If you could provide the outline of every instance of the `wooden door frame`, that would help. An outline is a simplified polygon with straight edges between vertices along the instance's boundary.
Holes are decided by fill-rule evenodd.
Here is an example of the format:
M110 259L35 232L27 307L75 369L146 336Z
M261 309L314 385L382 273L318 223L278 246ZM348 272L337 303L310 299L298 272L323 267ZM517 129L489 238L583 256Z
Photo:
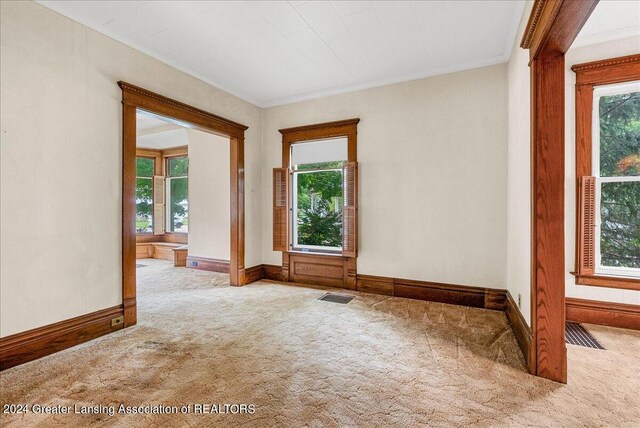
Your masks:
M523 37L521 47L529 50L531 79L531 110L532 208L531 217L532 227L531 306L532 340L531 352L528 358L531 373L558 382L567 383L567 360L565 338L565 253L564 238L565 134L565 54L597 4L599 0L535 0Z
M139 109L177 120L190 127L230 138L230 218L231 222L230 233L230 285L240 286L246 284L244 263L245 255L244 170L244 132L248 127L120 80L118 84L122 91L123 118L122 161L122 286L124 313L124 327L136 324L137 316L136 293L136 238L135 223L136 129L136 111Z

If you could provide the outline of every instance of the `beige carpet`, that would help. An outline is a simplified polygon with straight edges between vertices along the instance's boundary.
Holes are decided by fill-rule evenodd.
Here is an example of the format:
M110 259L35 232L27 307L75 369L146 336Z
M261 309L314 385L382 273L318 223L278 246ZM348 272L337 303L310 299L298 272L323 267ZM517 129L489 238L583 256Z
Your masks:
M514 338L501 312L356 293L356 298L346 306L317 300L325 290L263 282L240 288L228 287L226 275L172 267L169 263L146 259L138 270L139 325L1 373L1 402L58 405L180 405L207 403L256 405L254 414L100 415L1 415L1 427L26 426L227 426L284 427L358 426L362 427L461 426L497 427L501 426L640 427L640 333L594 326L588 327L608 350L604 351L569 346L569 385L561 385L528 375Z

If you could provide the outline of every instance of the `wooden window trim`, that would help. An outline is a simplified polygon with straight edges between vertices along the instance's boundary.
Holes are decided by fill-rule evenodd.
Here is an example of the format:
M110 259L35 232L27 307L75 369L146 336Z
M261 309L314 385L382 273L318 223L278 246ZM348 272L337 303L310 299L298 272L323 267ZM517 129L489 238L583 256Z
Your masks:
M581 200L579 183L582 177L592 176L592 161L593 149L592 145L593 105L593 99L594 87L599 86L640 80L640 54L620 57L612 58L574 65L570 68L576 74L575 97L575 121L576 139L575 143L576 157L575 179L577 184L576 199L576 207L579 207ZM581 271L581 267L585 265L584 257L588 256L581 249L582 219L580 209L576 209L576 239L575 272L571 272L575 277L575 283L579 285L594 286L636 290L640 290L640 279L636 278L610 276Z
M296 251L289 248L282 252L282 280L287 281L294 280L304 282L306 278L313 283L320 283L323 270L333 271L329 264L339 264L343 270L343 280L338 280L343 288L356 289L357 259L357 243L352 256L337 254L327 254ZM359 118L281 129L279 131L282 135L282 168L287 170L290 166L291 145L299 143L341 137L347 137L347 162L357 162L357 126L360 120ZM313 270L297 277L296 266L304 260L307 266L314 265L318 268ZM355 227L357 231L357 203L356 205ZM287 248L291 232L287 229ZM289 203L287 199L287 215L289 215ZM289 192L289 183L287 183L287 195ZM287 219L287 228L291 222ZM356 199L357 197L357 183L356 185Z
M139 109L178 120L190 127L229 137L230 145L230 284L235 286L246 285L245 268L245 261L244 162L244 134L249 127L120 80L118 84L122 91L122 116L123 120L122 133L122 290L124 313L124 326L129 327L137 323L136 285L135 181L136 167L136 114Z

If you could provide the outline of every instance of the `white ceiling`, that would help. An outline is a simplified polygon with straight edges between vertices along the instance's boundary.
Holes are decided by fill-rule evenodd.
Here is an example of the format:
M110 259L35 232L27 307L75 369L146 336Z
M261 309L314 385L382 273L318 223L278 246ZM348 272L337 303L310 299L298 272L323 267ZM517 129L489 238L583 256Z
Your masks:
M640 1L632 0L615 1L609 0L601 0L578 35L571 47L575 47L604 42L628 37L640 35Z
M140 148L163 150L171 148L188 146L188 138L187 129L183 127L164 119L163 117L139 110L136 116L136 129L137 133L136 146Z
M167 127L165 126L169 125L173 124L160 116L155 114L140 110L137 111L136 118L136 129L139 135L141 131L153 130L155 128Z
M43 5L261 107L283 104L304 99L504 62L508 59L524 5L522 1L179 1L38 1Z

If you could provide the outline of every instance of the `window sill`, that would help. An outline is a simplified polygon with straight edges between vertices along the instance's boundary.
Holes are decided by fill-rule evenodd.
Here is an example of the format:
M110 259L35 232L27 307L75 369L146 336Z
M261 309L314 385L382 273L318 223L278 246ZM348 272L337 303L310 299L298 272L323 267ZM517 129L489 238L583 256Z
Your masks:
M576 279L575 280L576 285L598 286L603 287L625 289L636 290L640 290L640 278L612 276L596 275L580 275L574 273Z
M310 251L306 251L299 249L293 249L286 252L290 254L303 255L317 256L336 257L345 257L343 256L342 256L342 252L324 252Z

